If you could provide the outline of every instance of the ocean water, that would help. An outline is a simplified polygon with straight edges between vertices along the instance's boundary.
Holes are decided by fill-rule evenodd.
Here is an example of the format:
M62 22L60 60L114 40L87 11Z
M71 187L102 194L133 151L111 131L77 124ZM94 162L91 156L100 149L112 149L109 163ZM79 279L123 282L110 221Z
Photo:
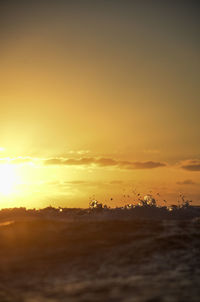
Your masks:
M186 302L199 301L200 297L200 220L199 213L188 218L188 214L180 217L172 216L153 219L152 211L150 217L134 215L114 215L98 213L90 215L78 215L62 216L50 214L46 215L4 215L0 223L0 302L53 302L57 301L82 302L117 302L121 301L128 302Z

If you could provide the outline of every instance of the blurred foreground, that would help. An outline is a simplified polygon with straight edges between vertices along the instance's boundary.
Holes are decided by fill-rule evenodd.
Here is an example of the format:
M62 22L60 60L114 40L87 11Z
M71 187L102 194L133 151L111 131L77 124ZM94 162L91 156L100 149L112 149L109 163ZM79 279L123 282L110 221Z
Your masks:
M84 302L106 301L143 302L175 301L186 302L199 301L200 291L200 208L189 207L169 210L152 205L133 208L115 209L105 209L91 205L90 209L85 210L77 209L55 209L50 207L39 211L20 209L9 209L0 211L0 302L51 302L55 301Z

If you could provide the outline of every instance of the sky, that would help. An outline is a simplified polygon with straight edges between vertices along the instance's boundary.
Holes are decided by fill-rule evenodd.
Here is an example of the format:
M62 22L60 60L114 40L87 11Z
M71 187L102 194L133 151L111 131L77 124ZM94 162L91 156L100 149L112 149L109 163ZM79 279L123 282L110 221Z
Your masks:
M0 0L0 179L0 208L17 206L36 207L53 206L86 207L91 197L111 206L132 202L139 193L156 195L160 205L166 200L170 203L176 203L181 192L195 204L200 204L200 90L199 86L200 66L199 54L200 46L199 1L115 0L71 1L35 0Z

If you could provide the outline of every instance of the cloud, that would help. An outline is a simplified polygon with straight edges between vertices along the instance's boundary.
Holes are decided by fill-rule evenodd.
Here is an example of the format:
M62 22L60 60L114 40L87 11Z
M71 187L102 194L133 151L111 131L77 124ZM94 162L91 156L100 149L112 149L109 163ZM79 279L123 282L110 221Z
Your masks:
M58 185L62 186L73 185L77 185L77 186L81 185L88 186L109 185L116 185L123 184L124 182L119 180L109 181L110 182L102 181L93 181L87 180L89 181L81 180L74 180L70 181L66 181L62 182L57 181L47 182L47 184L52 185Z
M197 160L187 160L182 162L181 164L181 168L188 171L196 171L194 172L200 171L200 160L196 159Z
M5 158L0 158L0 163L24 164L29 163L42 163L47 166L53 165L62 166L93 166L91 165L98 167L115 167L119 169L131 170L142 169L152 169L166 166L166 163L154 161L146 161L142 162L138 161L125 161L117 160L112 158L100 157L102 158L88 157L75 158L57 157L49 158L45 159L28 157L27 155L27 157Z
M94 158L81 158L79 159L67 159L63 161L63 164L66 165L89 165L95 163L95 162Z
M101 158L97 160L96 159L96 164L100 166L114 166L118 165L118 162L117 161L110 158Z
M75 154L82 155L90 153L90 150L81 150L75 151L71 150L70 149L69 154Z
M34 159L30 157L18 157L16 158L12 158L10 161L10 163L15 164L21 164L33 162Z
M31 157L26 157L18 156L20 157L10 158L11 157L0 158L0 164L19 164L34 163L32 162L36 161L36 159Z
M48 159L44 161L44 164L47 165L89 165L96 162L94 160L93 158L84 158L76 159L72 158L68 159L60 158L50 158L52 159Z
M127 169L152 169L160 167L162 167L166 166L166 164L161 162L150 161L140 162L131 162L127 161L129 162L121 162L119 163L120 167Z
M115 160L111 158L95 158L91 157L87 158L88 157L85 157L77 159L72 158L68 159L62 158L53 158L45 160L44 163L46 165L57 165L76 166L89 165L93 165L101 167L113 167L113 166L117 167L121 169L129 169L127 170L134 169L152 169L166 166L166 164L161 162L152 161L138 162L125 161Z
M180 185L195 185L196 183L192 180L188 179L183 181L178 181L177 184Z
M60 184L61 187L71 187L69 188L74 187L97 187L101 185L102 187L103 183L104 182L96 181L90 181L78 180L75 180L71 181L65 181L61 183Z
M74 180L70 181L50 181L43 184L54 186L64 187L72 185L85 185L90 184L90 182L82 180Z
M52 159L48 159L44 161L45 165L62 165L62 159L56 158L50 158Z

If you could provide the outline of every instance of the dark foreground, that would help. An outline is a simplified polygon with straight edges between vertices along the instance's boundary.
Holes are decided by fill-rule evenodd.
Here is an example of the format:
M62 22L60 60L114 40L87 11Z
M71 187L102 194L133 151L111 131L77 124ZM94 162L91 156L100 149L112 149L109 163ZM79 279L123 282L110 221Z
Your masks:
M97 218L93 215L91 219L87 219L70 221L66 219L38 217L24 217L8 221L2 219L0 227L0 302L52 302L56 301L83 302L116 302L120 301L129 302L138 302L142 301L155 302L163 301L168 302L186 302L199 301L200 291L200 218L182 219L140 219L136 218L120 219Z

